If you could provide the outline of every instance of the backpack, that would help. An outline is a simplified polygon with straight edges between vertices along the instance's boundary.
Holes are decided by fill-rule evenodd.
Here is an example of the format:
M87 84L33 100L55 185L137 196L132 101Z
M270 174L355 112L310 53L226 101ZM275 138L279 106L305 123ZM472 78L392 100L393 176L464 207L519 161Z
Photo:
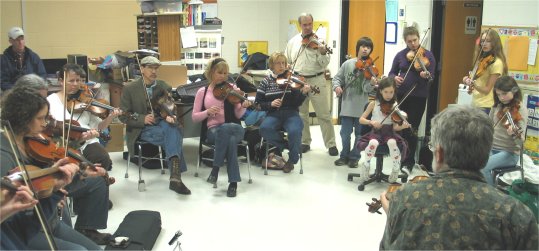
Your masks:
M539 219L538 199L539 193L539 189L537 185L529 182L524 181L521 179L516 179L508 189L509 195L519 200L524 203L528 207L529 207L535 216L537 221Z

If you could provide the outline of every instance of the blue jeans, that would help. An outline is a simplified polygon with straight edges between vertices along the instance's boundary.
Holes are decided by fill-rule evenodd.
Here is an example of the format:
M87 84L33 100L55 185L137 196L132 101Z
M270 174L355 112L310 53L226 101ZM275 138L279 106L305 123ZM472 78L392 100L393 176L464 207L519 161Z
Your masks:
M233 123L223 123L221 125L208 129L206 141L211 144L214 144L215 148L214 158L213 163L214 167L219 167L223 165L225 157L226 155L227 163L227 170L229 182L240 182L241 180L237 155L238 143L242 141L244 137L244 129L241 125Z
M161 146L164 150L166 154L168 160L174 156L178 156L180 160L180 168L181 172L187 171L187 167L184 156L182 151L183 137L180 128L174 126L168 123L164 120L160 120L156 125L149 126L145 126L142 131L140 137L141 140L148 142L152 144ZM172 161L168 161L169 170L172 170L171 163Z
M353 160L357 160L361 157L359 151L356 146L357 141L361 138L361 125L359 122L359 118L343 116L341 116L341 128L340 133L342 141L342 150L340 154L340 158L344 159ZM355 136L354 143L351 149L351 136L353 130Z
M491 170L501 167L507 167L514 166L517 164L519 156L516 154L510 152L499 150L495 150L493 149L486 165L481 171L484 177L488 184L494 185L493 178L491 174Z
M51 230L55 241L59 250L102 250L99 246L89 239L77 231L63 223L64 222L59 222L58 225ZM40 231L40 232L35 235L28 240L28 248L32 250L33 249L38 249L45 250L50 249L44 233Z
M284 130L288 133L289 163L296 164L299 160L303 126L303 122L297 111L291 110L278 110L270 113L265 117L260 127L260 135L271 144L278 147L281 152L285 147L285 142L278 131L284 128Z

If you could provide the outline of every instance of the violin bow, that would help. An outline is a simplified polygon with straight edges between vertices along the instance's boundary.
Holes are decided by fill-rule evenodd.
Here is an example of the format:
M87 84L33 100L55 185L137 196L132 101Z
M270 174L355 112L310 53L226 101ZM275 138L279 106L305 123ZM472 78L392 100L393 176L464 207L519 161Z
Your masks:
M299 50L292 64L292 67L290 71L291 74L288 77L287 82L288 84L290 80L295 68L295 66L299 57L301 53L302 52L304 51L307 46L308 45L301 45ZM286 85L282 95L281 100L283 100L288 89L289 85ZM302 35L301 35L302 37L304 36Z
M408 74L411 69L411 68L414 64L415 60L417 60L418 53L415 53L413 59L411 61L410 65L407 70L404 77L403 76L403 80L405 80ZM430 30L431 28L429 27L425 32L423 38L421 40L419 49L423 44L423 43L425 40L427 34Z
M479 57L480 58L483 52L484 48L484 44L486 40L486 38L480 42L480 50L476 57L474 61L474 67L471 73L469 73L469 76L472 80L473 82L473 77L474 79L477 72L478 68ZM486 31L482 32L479 39L481 40L483 34L487 34L487 36L490 32L491 28L488 28Z
M150 108L151 112L151 114L154 114L154 112L149 95L147 90L146 89L144 82L144 75L142 73L142 66L140 65L140 61L137 53L135 53L135 58L136 56L137 63L139 67L139 70L141 74L142 80L143 89L145 94L147 103Z
M33 185L30 181L29 173L24 162L19 160L22 160L21 153L17 147L15 147L15 136L12 129L10 122L6 120L7 121L2 121L2 128L4 131L7 139L14 155L16 163L23 171L21 175L26 186L32 191L34 199L38 200L37 194ZM58 248L56 243L53 237L51 229L45 216L42 208L40 203L37 203L34 207L35 212L42 227L47 241L51 250L57 250Z
M353 80L348 83L350 84L345 85L342 90L343 92L343 94L345 90L354 82L359 78L359 75L357 75ZM379 58L379 56L378 56L372 61L372 65L370 66L374 66L374 62L378 60ZM367 67L367 71L368 69L373 77L374 75L370 67ZM358 70L359 71L358 69L354 69L354 70ZM360 60L362 59L357 59ZM377 76L376 77L377 79Z

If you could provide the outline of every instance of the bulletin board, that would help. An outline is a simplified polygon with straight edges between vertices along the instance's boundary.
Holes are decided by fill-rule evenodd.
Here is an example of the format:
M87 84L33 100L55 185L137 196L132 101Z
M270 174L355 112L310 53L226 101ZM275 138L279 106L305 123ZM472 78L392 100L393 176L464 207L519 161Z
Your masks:
M268 55L268 41L238 41L238 67L243 67L244 63L245 63L249 56L257 52L264 53L262 54Z
M314 20L313 23L313 32L320 38L326 41L326 44L328 40L329 42L329 21L320 21ZM301 28L297 19L293 20L289 20L288 36L288 40L289 40L297 34L301 32Z
M509 67L508 75L514 78L520 84L536 86L539 82L539 54L537 50L539 38L539 31L538 27L526 27L482 26L482 31L486 30L490 28L496 31L500 36ZM528 64L529 56L533 57L533 52L535 55L534 65ZM521 46L527 44L529 47ZM533 47L537 48L534 50L531 48Z

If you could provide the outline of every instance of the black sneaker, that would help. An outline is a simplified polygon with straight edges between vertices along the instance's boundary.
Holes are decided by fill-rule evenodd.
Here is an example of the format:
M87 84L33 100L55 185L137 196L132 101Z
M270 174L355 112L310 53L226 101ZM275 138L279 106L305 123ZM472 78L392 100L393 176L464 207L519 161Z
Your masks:
M235 186L229 185L228 189L227 190L227 197L236 197L237 193L237 186Z
M339 153L338 149L334 146L335 147L330 147L329 150L329 155L332 156L337 156Z
M306 152L310 151L310 145L302 144L301 148L302 152L302 153L306 153Z
M347 164L348 162L349 161L345 158L341 158L337 159L334 163L334 165L338 166L342 166Z
M358 166L358 160L349 160L348 164L349 168L357 168Z

